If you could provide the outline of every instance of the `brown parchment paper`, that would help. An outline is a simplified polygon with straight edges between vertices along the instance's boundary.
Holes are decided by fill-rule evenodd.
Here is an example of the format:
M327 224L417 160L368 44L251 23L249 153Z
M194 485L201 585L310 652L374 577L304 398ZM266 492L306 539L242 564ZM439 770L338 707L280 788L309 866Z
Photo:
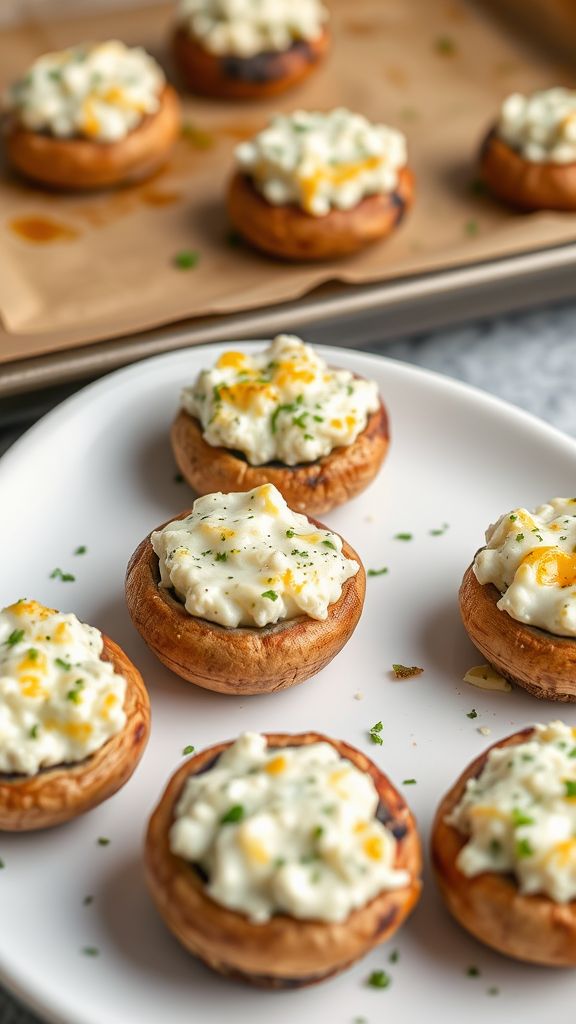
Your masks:
M333 13L334 46L330 61L298 91L267 103L233 105L185 98L186 131L165 171L148 184L111 193L78 197L53 194L26 185L3 171L0 175L0 312L5 328L0 361L42 353L187 318L267 306L298 297L326 280L360 283L401 277L573 241L576 237L576 216L563 214L518 215L501 207L474 188L476 148L503 96L512 91L571 82L567 70L547 55L528 49L481 8L464 0L328 0ZM231 242L223 199L235 144L261 128L272 112L298 107L325 109L342 104L400 127L408 135L410 158L418 182L415 208L392 239L345 261L313 266L281 264ZM109 12L60 22L30 23L0 34L0 75L8 83L40 52L90 38L118 37L147 47L173 75L166 49L173 11L165 5L138 10ZM65 237L41 244L15 234L14 222L27 217L42 217L61 227ZM199 253L198 267L186 271L175 268L174 254L191 249Z

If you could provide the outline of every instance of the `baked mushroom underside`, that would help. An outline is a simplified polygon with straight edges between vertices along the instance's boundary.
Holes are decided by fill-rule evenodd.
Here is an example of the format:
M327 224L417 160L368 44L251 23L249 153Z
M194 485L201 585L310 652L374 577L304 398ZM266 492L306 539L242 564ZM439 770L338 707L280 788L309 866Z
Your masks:
M480 156L480 174L492 194L511 206L528 211L547 210L576 211L576 162L564 164L548 162L536 162L528 160L504 141L493 128L482 145Z
M30 831L57 825L88 811L110 797L125 784L133 773L145 749L150 729L150 703L141 675L119 646L105 636L103 658L112 662L116 672L125 677L127 685L124 706L127 720L123 729L92 754L82 761L45 768L34 775L0 775L0 831Z
M432 831L431 848L433 868L445 904L456 920L477 939L507 956L524 961L550 966L576 966L576 901L560 905L544 895L526 895L521 893L513 875L487 872L467 878L457 867L457 857L468 839L445 820L463 796L467 780L480 774L491 749L519 744L528 741L533 729L526 729L492 746L468 767L443 799L437 811Z
M522 687L538 698L566 702L576 701L576 638L560 637L518 621L496 606L501 596L494 584L479 584L471 564L465 573L459 592L459 601L462 620L469 637L487 659L504 677Z
M302 920L279 913L263 924L255 924L246 916L218 904L207 895L204 876L197 868L170 852L169 830L174 819L174 809L189 775L213 767L219 755L231 744L221 744L197 755L183 765L172 778L150 820L146 839L145 858L147 879L154 902L168 927L188 950L215 970L262 987L279 989L294 988L315 983L343 970L393 934L412 910L420 895L421 849L415 823L407 806L390 782L368 758L354 748L316 733L306 733L301 735L273 734L268 736L269 747L276 748L322 742L330 742L340 754L371 775L380 797L378 815L397 838L396 868L409 871L410 881L405 888L380 894L364 906L354 911L342 923Z
M171 443L178 466L190 486L199 494L218 492L227 493L250 490L265 483L270 483L277 487L291 509L311 515L321 514L350 500L365 489L376 476L387 453L390 439L388 415L381 401L378 409L369 416L366 426L352 444L335 448L327 455L310 463L297 465L293 467L280 463L252 466L242 453L223 447L214 447L205 440L200 422L184 410L180 410L172 426Z

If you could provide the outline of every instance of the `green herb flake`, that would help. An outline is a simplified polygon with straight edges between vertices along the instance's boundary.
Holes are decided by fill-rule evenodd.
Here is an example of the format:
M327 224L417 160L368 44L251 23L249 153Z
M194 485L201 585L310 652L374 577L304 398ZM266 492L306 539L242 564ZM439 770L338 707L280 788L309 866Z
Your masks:
M37 739L38 735L39 726L37 722L36 724L33 725L29 731L29 737L32 739Z
M295 530L290 528L286 530L286 537L290 539L294 537L295 535Z
M394 535L394 539L407 542L413 540L413 534L409 532L400 532Z
M81 692L85 685L85 681L82 679L77 679L74 683L74 688L66 693L66 699L78 705L81 701Z
M392 964L398 963L400 959L400 954L399 950L395 949L390 952L388 959L388 962Z
M84 906L88 906L92 904L94 900L94 899L93 895L87 895L83 898L82 902Z
M245 811L243 805L238 804L232 806L220 819L220 824L238 823L244 819Z
M70 663L63 659L58 656L55 660L55 664L64 670L69 671L72 667Z
M273 590L269 590L262 593L261 597L274 601L277 601L279 595Z
M322 545L333 550L338 551L337 547L332 541L328 540L322 540Z
M518 859L524 859L534 855L534 850L530 842L527 838L522 838L516 842L515 849L515 854Z
M434 43L434 48L436 53L444 57L452 57L456 55L457 51L457 46L454 40L448 36L439 36Z
M49 578L54 579L58 578L63 582L74 582L76 579L75 575L70 573L64 572L59 568L55 568L50 574Z
M182 756L187 756L193 754L196 748L192 745L187 745L183 748L182 752Z
M183 250L175 255L174 260L175 267L181 270L187 270L196 268L200 260L200 255L198 251L192 250Z
M482 196L487 195L488 191L486 184L482 179L476 178L470 182L470 191L473 195L478 196Z
M415 677L423 673L424 669L417 666L405 666L401 664L393 664L392 669L394 674L397 679L403 679Z
M564 780L565 790L565 796L568 798L576 798L576 780Z
M513 826L515 828L527 825L534 825L534 819L518 808L513 808L511 814Z
M3 859L1 857L0 859L0 870L5 869L5 863Z
M215 556L216 563L217 562L223 562L227 561L227 553L225 552L217 552Z
M5 647L6 646L12 647L21 642L24 637L25 633L24 629L14 629L11 633L7 639L4 643Z
M474 719L478 717L478 712L474 709L473 709L469 712L468 712L466 716L470 719Z
M449 528L449 524L445 523L440 528L436 528L429 530L429 536L440 536L444 535Z
M391 978L385 971L380 969L372 972L367 979L367 983L370 987L380 989L385 989L389 987L391 983Z
M370 728L369 733L370 738L373 743L379 745L383 745L383 740L380 734L383 729L383 724L380 720Z
M98 846L105 846L109 845L111 841L109 838L100 836L102 837L98 837L97 842Z
M184 478L183 474L178 472L174 474L173 480L175 484L180 484L184 483L185 478Z
M473 237L478 235L479 230L479 226L476 220L470 219L472 220L467 221L464 227L465 232L469 237Z
M517 520L518 516L517 515L513 513L509 515L509 520L513 522Z
M73 553L75 556L79 556L83 555L87 553L87 546L83 545L80 545L75 549Z
M467 977L479 977L481 973L478 967L474 965L472 965L467 968L466 973Z
M296 409L296 403L279 404L273 413L272 412L270 423L271 433L274 434L277 432L278 417L283 412L294 412Z
M101 954L98 948L94 946L83 946L81 952L82 954L89 957L97 957Z
M403 785L410 785L417 784L417 780L414 778L403 779Z
M487 989L487 994L491 996L498 996L500 991L498 987L496 986L492 986Z
M516 542L520 543L521 542L524 540L524 534L522 533L518 533L516 536Z
M375 577L387 574L389 571L388 567L383 567L379 569L368 569L367 572L368 577Z

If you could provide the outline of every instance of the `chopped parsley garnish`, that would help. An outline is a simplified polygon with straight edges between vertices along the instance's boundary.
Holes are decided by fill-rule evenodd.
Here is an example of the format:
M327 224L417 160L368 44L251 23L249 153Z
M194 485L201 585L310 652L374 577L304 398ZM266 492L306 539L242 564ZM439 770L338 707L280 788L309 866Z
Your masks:
M81 951L83 955L91 957L96 957L100 955L100 952L98 948L94 946L84 946Z
M576 780L564 780L565 788L565 793L566 797L571 798L576 797Z
M220 824L237 823L241 821L244 817L245 811L243 805L239 804L232 806L220 819Z
M290 539L294 537L295 535L295 530L291 528L290 528L286 530L286 537Z
M65 660L59 657L55 658L55 664L64 670L67 671L71 669L71 664Z
M408 785L417 784L417 780L414 778L407 778L409 779L404 779L403 782L404 785Z
M349 384L348 386L347 384L347 394L352 396L354 389L353 385Z
M478 222L475 220L468 220L465 225L465 231L468 236L472 237L477 235L479 230Z
M530 825L534 824L534 819L518 808L513 808L511 813L513 826L516 828L526 825Z
M305 429L306 427L305 421L309 414L307 411L304 411L292 419L293 424L301 428L301 429Z
M499 856L502 851L502 845L500 841L496 839L491 839L489 846L489 849L491 856L495 857Z
M78 556L86 554L88 549L85 545L80 545L73 552L75 556Z
M323 835L324 831L324 827L320 825L319 825L314 828L313 833L313 837L316 839L320 838Z
M32 739L36 739L38 736L39 725L36 722L31 728L29 732L29 737Z
M55 579L57 578L64 582L73 582L77 579L73 574L64 572L59 568L55 568L51 573L49 579Z
M200 258L199 252L194 250L182 250L174 256L174 264L177 268L182 270L193 269L198 265Z
M7 639L4 643L5 645L10 647L15 645L22 641L24 637L25 633L24 629L14 629L11 633Z
M413 538L413 534L409 532L401 532L394 535L394 539L404 541L411 541Z
M434 48L439 55L444 56L454 56L458 50L455 42L450 36L440 36L435 41Z
M380 969L372 972L367 979L367 984L371 987L379 989L384 989L389 987L391 983L391 978L385 971Z
M178 472L179 473L175 473L173 479L175 483L179 484L184 483L185 478L184 478L183 474Z
M406 666L399 664L393 664L392 667L393 672L396 678L401 679L409 678L417 676L423 673L423 668L416 666Z
M279 404L273 413L272 412L270 425L272 434L275 434L277 430L277 423L279 415L284 411L287 412L295 412L297 407L296 403Z
M97 844L101 846L106 846L110 844L110 839L106 837L99 837L97 840Z
M92 904L94 899L93 895L86 895L82 901L84 906L88 906Z
M472 965L467 968L466 973L467 977L479 977L481 973L478 967L474 965Z
M387 574L389 570L388 571L388 567L384 567L379 569L368 569L367 572L368 577L375 577Z
M516 514L512 513L509 517L510 521L514 522L515 521L516 521L518 517Z
M516 536L516 541L519 543L524 540L524 534L522 533L518 533Z
M527 858L534 855L534 850L530 842L527 838L522 838L516 842L515 850L516 856L519 859Z
M1 857L0 859L0 870L5 868L5 863L3 859Z
M390 952L388 959L389 963L396 964L400 958L400 952L396 949Z
M292 549L291 554L291 556L299 556L303 558L307 558L309 557L309 553L308 552L304 550Z
M76 704L81 703L81 692L85 685L85 681L82 679L77 679L74 683L74 688L66 693L66 699Z
M215 556L215 560L218 562L223 562L227 561L227 553L225 552L217 552Z
M336 545L331 541L326 539L321 542L323 546L324 546L336 551L337 549Z
M370 738L373 743L379 745L383 745L383 740L380 734L383 729L383 723L380 721L374 725L370 728L369 733Z
M314 440L314 436L307 433L306 432L303 436L303 439L306 440Z
M576 746L574 746L570 752L569 751L568 757L572 758L576 758Z
M474 709L471 710L471 711L467 713L467 717L470 719L474 719L478 717L478 712Z
M266 598L270 600L275 601L278 599L278 594L273 590L269 590L262 593L260 597Z
M435 528L428 531L431 536L441 536L446 533L449 527L449 524L445 523L439 528Z
M38 649L32 648L30 648L27 653L27 657L32 661L36 661L39 655L39 653Z
M183 748L182 753L183 757L191 754L195 752L195 747L192 745L188 745Z
M499 995L499 988L496 986L492 986L487 989L487 994L491 996L495 996Z

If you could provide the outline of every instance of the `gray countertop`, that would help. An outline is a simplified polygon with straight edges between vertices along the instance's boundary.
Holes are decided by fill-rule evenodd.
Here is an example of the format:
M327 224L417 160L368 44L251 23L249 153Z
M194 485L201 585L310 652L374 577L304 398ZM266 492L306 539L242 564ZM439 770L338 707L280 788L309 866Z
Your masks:
M529 411L569 434L576 436L576 303L554 308L546 308L533 312L483 321L386 343L374 343L364 348L454 377L481 388ZM0 1024L37 1024L37 1019L31 1016L0 990ZM34 410L26 422L26 404L23 400L23 423L0 431L0 451L4 450L37 416L38 403L34 401Z

